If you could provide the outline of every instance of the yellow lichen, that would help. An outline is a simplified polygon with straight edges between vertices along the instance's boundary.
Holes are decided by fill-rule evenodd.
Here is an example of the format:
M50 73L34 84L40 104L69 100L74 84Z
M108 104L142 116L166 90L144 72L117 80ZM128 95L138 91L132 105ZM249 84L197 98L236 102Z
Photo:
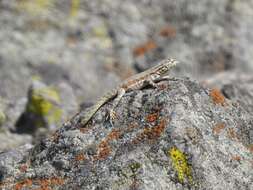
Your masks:
M3 111L0 110L0 126L5 122L6 118L6 117Z
M36 81L41 81L41 77L38 75L32 75L31 78L33 81L38 80Z
M105 24L102 24L93 28L93 33L96 37L103 38L107 38L108 34L107 28L106 28Z
M2 101L0 97L0 126L4 123L6 119L6 115L5 115L1 101Z
M60 120L62 114L62 110L56 105L60 104L60 98L58 92L54 89L49 87L45 87L43 88L37 89L32 92L31 97L31 101L28 106L28 111L36 114L43 117L46 117L49 123L50 124L56 122Z
M80 4L80 0L72 0L71 3L71 7L70 14L72 17L76 16L79 10Z
M18 2L18 7L20 10L24 10L29 13L32 14L37 15L41 13L46 10L48 10L50 6L53 6L54 2L54 0L21 0L19 1Z
M168 151L168 154L172 161L173 166L177 173L179 182L182 183L183 183L187 180L188 182L192 183L192 178L191 169L187 161L186 155L178 149L175 146Z

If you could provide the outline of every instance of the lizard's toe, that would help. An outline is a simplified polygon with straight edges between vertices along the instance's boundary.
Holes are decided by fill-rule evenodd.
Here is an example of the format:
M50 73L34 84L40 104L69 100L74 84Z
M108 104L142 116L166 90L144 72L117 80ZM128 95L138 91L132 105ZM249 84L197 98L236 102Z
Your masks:
M106 116L106 120L110 120L111 121L116 119L117 117L117 115L115 111L113 110L108 110Z
M110 119L113 120L115 120L117 116L116 112L114 110L110 110L109 115L110 115Z

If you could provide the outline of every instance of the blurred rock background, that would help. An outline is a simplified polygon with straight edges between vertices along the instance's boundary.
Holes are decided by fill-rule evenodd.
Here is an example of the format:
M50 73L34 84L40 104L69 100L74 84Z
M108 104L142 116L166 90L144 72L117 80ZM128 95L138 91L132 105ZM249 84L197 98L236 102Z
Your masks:
M244 89L252 89L253 53L253 0L204 0L200 1L194 0L128 0L124 1L112 0L0 0L0 142L1 140L0 151L16 147L28 143L34 143L58 127L76 113L80 106L86 107L107 91L124 79L134 74L147 69L166 57L172 57L178 59L181 63L172 73L176 76L189 76L210 87L216 87L226 92L227 97L238 98L229 84L238 83L238 87L246 80Z

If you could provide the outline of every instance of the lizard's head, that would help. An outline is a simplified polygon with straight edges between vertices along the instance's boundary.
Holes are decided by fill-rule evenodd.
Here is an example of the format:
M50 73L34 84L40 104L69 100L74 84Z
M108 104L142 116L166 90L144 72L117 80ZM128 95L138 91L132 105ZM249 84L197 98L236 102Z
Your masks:
M164 60L157 65L154 70L154 74L156 74L160 76L165 74L166 73L178 63L179 62L173 59L169 58L165 60Z

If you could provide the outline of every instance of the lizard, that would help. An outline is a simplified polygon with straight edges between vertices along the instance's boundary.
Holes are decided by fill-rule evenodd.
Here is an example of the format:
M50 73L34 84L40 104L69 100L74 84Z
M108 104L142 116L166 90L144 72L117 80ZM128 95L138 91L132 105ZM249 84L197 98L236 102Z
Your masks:
M174 59L169 58L160 62L156 65L150 68L127 79L120 84L115 88L112 90L108 92L98 100L96 104L89 108L88 107L89 111L86 112L80 122L80 125L84 127L91 119L100 108L105 104L114 98L115 98L112 104L112 108L109 111L109 115L110 119L115 119L116 114L114 110L115 108L119 103L121 99L124 95L127 92L141 89L149 85L156 88L158 87L157 82L170 79L169 76L164 76L171 68L175 67L178 62Z

